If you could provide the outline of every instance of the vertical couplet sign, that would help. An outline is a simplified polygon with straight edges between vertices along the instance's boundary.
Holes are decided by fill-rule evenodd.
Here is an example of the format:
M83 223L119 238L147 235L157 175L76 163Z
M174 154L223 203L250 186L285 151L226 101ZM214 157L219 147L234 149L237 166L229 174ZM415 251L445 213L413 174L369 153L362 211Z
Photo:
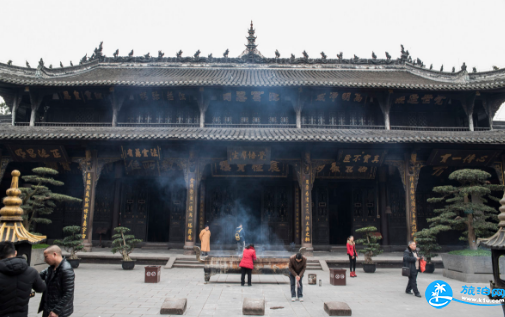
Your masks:
M187 223L187 240L193 242L194 240L193 241L195 234L195 228L193 228L194 219L195 203L195 178L191 177L189 183L188 211L186 223Z
M199 224L200 230L202 230L204 229L204 216L205 196L205 187L204 182L200 182L200 203L199 218L200 226Z
M416 195L415 180L415 176L413 175L408 177L409 182L409 193L410 207L411 220L410 218L411 224L411 238L413 238L415 233L417 232L416 207Z
M298 186L296 186L295 189L295 240L298 241L300 240L300 190Z
M86 172L85 175L85 187L83 203L83 207L82 228L82 239L86 239L88 235L89 212L91 203L92 190L92 186L94 179L94 173L92 172Z
M304 226L302 226L303 230L302 230L304 234L302 242L309 243L312 241L311 236L311 229L310 231L311 225L311 203L312 205L311 198L311 174L303 174L303 200L302 198L303 204L303 222Z

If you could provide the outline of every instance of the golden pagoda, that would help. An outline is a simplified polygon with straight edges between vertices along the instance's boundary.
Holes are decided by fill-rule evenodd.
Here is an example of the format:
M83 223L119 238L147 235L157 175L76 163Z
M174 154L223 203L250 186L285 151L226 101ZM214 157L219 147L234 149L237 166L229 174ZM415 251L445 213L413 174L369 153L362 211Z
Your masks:
M18 187L20 173L17 169L11 172L12 180L11 187L6 191L7 195L3 200L4 207L0 209L0 242L9 241L16 244L23 243L36 244L46 240L47 236L39 236L29 233L22 223L23 219L22 220L23 211L21 207L22 203L22 199L20 198L21 192Z

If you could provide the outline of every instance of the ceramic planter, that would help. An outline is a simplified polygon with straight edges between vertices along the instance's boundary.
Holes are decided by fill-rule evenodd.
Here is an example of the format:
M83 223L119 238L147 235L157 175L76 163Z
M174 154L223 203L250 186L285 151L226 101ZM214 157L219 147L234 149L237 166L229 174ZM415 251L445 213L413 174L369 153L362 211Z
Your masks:
M67 263L68 261L69 263L73 269L75 269L79 267L80 261L82 259L67 259Z
M371 264L367 264L363 263L362 266L363 264L363 269L365 273L374 273L376 270L376 265L375 263Z
M122 268L125 270L133 270L135 266L135 261L122 261Z

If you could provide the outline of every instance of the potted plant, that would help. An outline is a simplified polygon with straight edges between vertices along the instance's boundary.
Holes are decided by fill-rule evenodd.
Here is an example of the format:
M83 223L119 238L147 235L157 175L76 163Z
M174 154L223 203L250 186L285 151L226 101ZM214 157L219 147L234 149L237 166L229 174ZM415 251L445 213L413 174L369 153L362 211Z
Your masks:
M443 253L442 258L444 266L444 276L467 282L488 282L492 277L492 267L490 258L477 249L477 238L489 236L496 232L498 220L497 216L498 210L485 204L490 200L499 202L499 198L490 195L494 191L503 191L504 185L490 184L489 179L492 175L479 169L463 169L452 172L449 176L450 180L458 182L459 186L448 185L436 187L432 190L442 196L428 199L428 203L445 203L444 207L433 210L438 215L427 220L430 224L430 228L434 233L451 230L463 231L460 240L467 241L469 250L452 251L448 253Z
M435 266L432 262L432 258L438 256L436 252L441 250L441 248L436 241L436 230L426 228L414 234L415 240L417 245L420 249L420 254L423 255L426 261L426 267L424 273L433 273L435 269Z
M54 243L63 247L66 251L70 253L70 256L66 260L71 264L72 268L78 268L80 263L80 258L77 257L76 253L84 248L82 241L81 226L67 226L63 228L63 232L69 234L62 240L55 240Z
M126 270L133 270L135 263L129 255L133 250L136 243L142 242L142 239L135 239L134 235L126 234L131 231L129 228L123 227L117 227L113 229L116 233L112 237L113 240L112 245L112 253L114 254L118 251L122 256L122 268Z
M364 254L363 268L366 273L374 273L376 270L376 265L371 258L380 254L384 251L380 247L380 245L377 241L383 238L374 226L361 228L356 230L356 233L360 233L363 234L363 238L356 240L356 244L365 246L363 248L358 250L357 249L358 253Z

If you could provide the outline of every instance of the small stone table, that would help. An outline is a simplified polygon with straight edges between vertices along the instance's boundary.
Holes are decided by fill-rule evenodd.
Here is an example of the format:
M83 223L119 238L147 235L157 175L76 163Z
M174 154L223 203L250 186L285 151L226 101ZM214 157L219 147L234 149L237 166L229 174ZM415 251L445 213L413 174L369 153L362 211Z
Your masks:
M352 311L350 307L344 302L325 302L324 305L324 309L326 313L330 316L350 316L352 315Z
M186 298L178 299L171 298L167 298L164 302L161 307L160 314L165 315L183 315L186 309L187 305L187 300Z
M265 303L264 299L245 298L243 304L243 306L242 311L243 315L249 315L264 316L265 312Z

